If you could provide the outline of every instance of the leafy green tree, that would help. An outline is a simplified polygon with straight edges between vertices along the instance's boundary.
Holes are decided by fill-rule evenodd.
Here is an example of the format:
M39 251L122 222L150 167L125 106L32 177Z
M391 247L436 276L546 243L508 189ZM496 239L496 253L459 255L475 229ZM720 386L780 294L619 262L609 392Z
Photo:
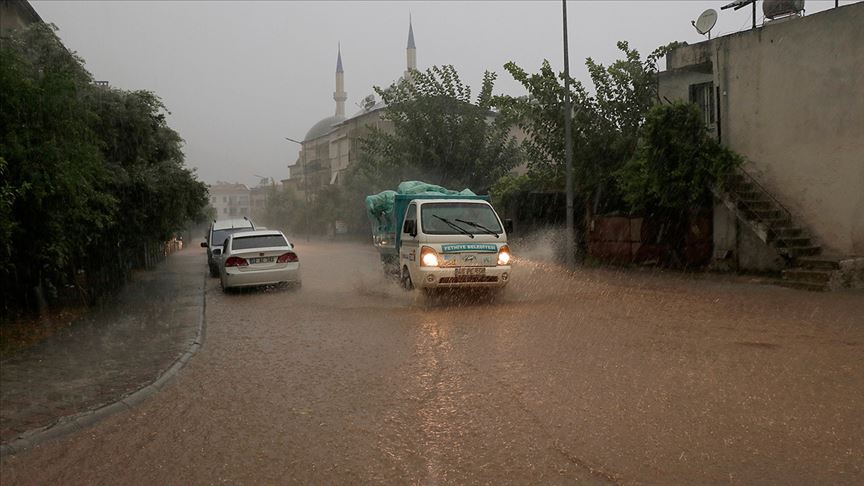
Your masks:
M670 104L656 105L648 113L635 154L615 175L624 198L633 211L647 213L661 211L672 215L710 205L711 190L732 170L740 164L740 157L720 145L708 135L699 109L693 104L677 102Z
M263 223L268 227L282 230L288 233L294 232L299 230L303 227L305 215L305 208L297 196L294 190L290 188L286 188L280 189L275 186L271 186L268 190L267 201L262 218Z
M463 83L454 66L433 66L424 72L413 71L409 79L404 79L386 89L374 88L387 106L384 117L392 124L392 130L373 129L368 137L363 137L361 147L364 154L354 170L354 175L375 185L372 189L392 189L400 180L419 179L448 187L467 187L477 191L485 191L499 178L520 162L521 153L518 145L510 134L510 121L493 110L493 90L496 74L486 71L479 94L473 98L471 88Z
M588 58L586 63L593 85L594 95L580 81L570 78L570 97L573 110L572 123L575 190L584 198L586 209L614 207L618 201L614 193L604 201L600 197L615 188L613 175L631 155L635 147L639 129L649 108L657 101L657 62L674 44L657 49L645 60L625 42L619 42L618 47L624 56L607 67ZM564 115L563 110L565 94L563 73L555 73L545 59L538 73L530 74L511 61L504 68L530 93L526 98L500 97L495 102L514 117L529 136L523 144L529 161L529 169L537 175L537 179L564 189Z
M200 218L207 199L207 189L183 163L182 138L167 126L164 107L153 93L124 91L94 86L80 59L68 52L56 37L53 26L37 24L4 39L0 49L0 161L0 234L4 238L0 250L0 306L6 309L13 305L29 307L47 300L84 270L90 287L105 291L116 288L144 250L154 255L161 244L191 220Z
M624 56L607 67L588 58L586 64L592 83L593 93L576 79L569 79L572 114L574 189L585 211L585 217L581 219L582 229L578 232L580 246L584 249L585 224L598 212L624 209L625 205L617 190L615 174L632 155L646 113L657 100L657 62L675 43L659 48L645 59L624 41L616 45ZM511 61L504 67L529 93L523 97L499 97L495 103L527 133L528 137L523 143L532 177L524 181L522 188L554 188L560 191L565 190L564 115L563 111L565 95L564 75L553 70L548 61L544 61L538 73L530 74Z
M711 189L719 185L726 175L741 163L740 157L717 143L708 133L699 109L693 104L678 102L671 104L656 105L648 112L634 156L615 174L620 191L631 210L645 215L663 224L658 242L671 248L671 264L676 265L684 261L684 246L688 221L693 212L711 205Z
M11 282L13 289L42 287L43 282L61 281L62 270L86 254L86 249L97 242L100 234L111 222L117 211L117 199L107 190L109 175L102 165L98 135L91 126L94 116L82 93L89 88L90 78L77 59L66 51L48 26L38 25L23 32L22 36L5 39L0 50L0 136L0 155L6 162L4 192L12 202L1 226L10 229L9 238L0 255L4 285Z
M111 232L116 237L118 246L138 252L167 239L190 221L200 221L204 219L203 209L207 201L207 189L184 164L181 136L167 126L165 105L154 94L146 91L127 92L119 89L100 88L90 91L89 98L97 115L95 128L102 141L101 148L106 166L112 175L112 191L119 199L121 218Z

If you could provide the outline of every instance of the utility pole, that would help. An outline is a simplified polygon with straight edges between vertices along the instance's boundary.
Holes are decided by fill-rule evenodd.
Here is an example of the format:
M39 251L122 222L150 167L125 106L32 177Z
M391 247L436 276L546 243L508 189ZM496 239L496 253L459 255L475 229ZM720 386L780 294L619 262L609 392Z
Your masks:
M564 64L564 86L565 90L564 101L565 143L566 183L566 213L565 262L568 269L573 269L575 262L575 247L574 208L573 179L572 117L570 91L569 55L567 21L567 0L562 0L563 20L563 42Z
M305 227L304 230L307 243L310 239L309 228L309 214L310 202L308 180L308 174L309 174L307 161L304 158L302 166L303 168L304 194L305 201L304 214L304 223ZM283 137L288 141L295 143L303 147L303 142L287 137Z

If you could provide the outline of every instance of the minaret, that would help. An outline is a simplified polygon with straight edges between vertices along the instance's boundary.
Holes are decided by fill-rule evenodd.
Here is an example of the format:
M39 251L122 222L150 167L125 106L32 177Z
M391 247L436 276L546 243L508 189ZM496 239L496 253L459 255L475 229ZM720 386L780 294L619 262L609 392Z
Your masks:
M340 43L338 50L336 70L335 78L336 84L336 89L333 95L333 98L336 102L336 109L335 116L344 118L345 114L345 102L347 99L347 94L344 90L344 75L341 56L341 45Z
M408 79L410 78L410 72L417 69L416 56L416 48L415 44L413 31L413 27L410 15L409 16L409 29L406 53L407 53L407 65L405 73L405 78Z

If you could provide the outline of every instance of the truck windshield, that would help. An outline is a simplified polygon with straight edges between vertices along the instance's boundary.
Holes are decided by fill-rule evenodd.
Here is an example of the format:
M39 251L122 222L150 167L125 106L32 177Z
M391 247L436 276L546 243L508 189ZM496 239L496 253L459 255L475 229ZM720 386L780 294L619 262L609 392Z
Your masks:
M484 203L446 202L436 203L424 203L421 208L422 231L427 234L479 234L502 233L500 222L492 207ZM464 232L456 229L442 220L449 220L463 228Z

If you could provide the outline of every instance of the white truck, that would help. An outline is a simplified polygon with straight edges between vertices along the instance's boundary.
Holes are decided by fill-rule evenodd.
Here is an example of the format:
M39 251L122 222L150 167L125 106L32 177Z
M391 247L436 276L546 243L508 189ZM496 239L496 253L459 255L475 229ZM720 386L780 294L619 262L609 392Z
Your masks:
M373 225L373 239L383 262L398 274L402 286L407 289L417 288L430 290L439 288L474 287L503 288L509 283L512 274L510 249L507 243L507 231L511 223L502 221L490 203L488 197L463 193L449 194L424 192L419 194L392 194L392 203L380 205L383 209L377 209L367 197L367 210Z

